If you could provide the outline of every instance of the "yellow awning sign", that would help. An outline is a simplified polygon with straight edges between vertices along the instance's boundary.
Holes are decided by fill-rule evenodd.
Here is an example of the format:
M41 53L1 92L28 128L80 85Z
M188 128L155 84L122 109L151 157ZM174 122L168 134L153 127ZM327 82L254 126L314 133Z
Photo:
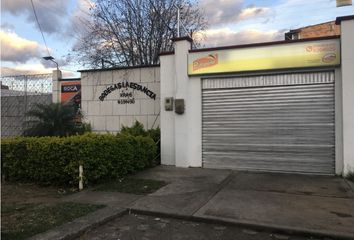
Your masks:
M325 40L279 44L274 45L232 49L189 53L188 58L188 75L194 75L237 72L266 70L283 69L299 68L316 67L335 66L340 64L340 43L339 39L331 39Z

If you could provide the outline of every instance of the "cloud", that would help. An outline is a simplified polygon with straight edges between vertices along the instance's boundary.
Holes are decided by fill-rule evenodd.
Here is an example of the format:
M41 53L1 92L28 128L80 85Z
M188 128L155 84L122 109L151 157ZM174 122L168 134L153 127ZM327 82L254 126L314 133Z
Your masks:
M257 17L263 17L269 14L270 10L269 8L253 6L244 7L244 0L204 0L200 2L200 7L203 9L209 24L214 26L217 25L233 23Z
M255 17L262 17L267 16L270 11L270 9L268 8L264 8L252 6L253 7L249 7L244 9L243 8L238 17L238 19L239 21L249 19Z
M231 45L236 45L254 43L275 41L279 40L283 40L284 36L284 30L272 30L264 32L254 29L246 29L238 31L234 31L228 28L221 28L217 29L213 29L207 30L199 34L205 36L201 43L208 47L224 46Z
M6 23L2 23L1 25L1 29L4 31L13 31L15 28L13 25L5 22Z
M53 71L50 69L48 69L43 66L44 65L38 64L29 64L25 65L22 65L14 67L1 67L1 76L7 76L22 75L39 74L43 74L50 73Z
M67 16L67 7L70 1L71 0L33 0L39 22L43 31L50 34L55 33L59 33L62 31L63 21ZM31 3L29 0L2 0L1 5L1 11L9 13L16 16L21 15L25 15L28 22L33 23L37 28L37 25L33 11Z
M0 30L1 50L1 60L4 61L19 63L24 63L34 58L40 58L43 54L44 48L36 42L19 37L16 33L11 32L7 32Z
M94 3L90 0L77 0L76 3L76 7L73 13L70 17L70 26L66 29L65 34L69 35L70 36L76 36L76 37L81 33L85 32L87 29L87 22L91 21L91 16L89 15L89 11L94 7Z
M41 64L24 64L26 65L21 65L13 67L1 67L1 76L7 76L26 75L41 74L45 74L52 73L52 71L56 68L47 68ZM64 78L75 77L76 77L77 73L76 75L75 73L70 71L62 70L62 74Z

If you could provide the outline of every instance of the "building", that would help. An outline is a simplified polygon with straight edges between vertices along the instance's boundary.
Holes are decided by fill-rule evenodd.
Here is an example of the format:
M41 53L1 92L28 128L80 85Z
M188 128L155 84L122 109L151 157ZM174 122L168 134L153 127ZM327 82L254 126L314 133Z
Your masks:
M118 68L81 70L81 109L84 116L84 121L90 123L94 132L104 133L108 132L115 133L119 132L122 126L130 126L136 121L141 122L146 129L157 128L160 122L159 118L160 112L160 68L158 64L153 66L123 67ZM54 81L53 86L62 91L53 91L54 94L53 101L63 101L62 87L65 82L61 81Z
M88 114L94 129L100 132L106 131L117 132L123 123L128 124L135 119L143 121L145 126L152 127L152 118L158 119L161 130L161 164L182 167L195 167L316 174L347 174L354 170L354 30L354 16L338 17L335 23L341 26L341 36L336 36L223 47L199 49L191 49L192 38L184 37L173 39L175 47L173 52L160 53L160 66L150 66L121 69L92 70L82 71L82 106Z
M334 20L329 22L327 22L318 24L295 29L285 33L285 40L291 40L306 39L320 37L332 36L336 36L340 35L340 25L337 25Z

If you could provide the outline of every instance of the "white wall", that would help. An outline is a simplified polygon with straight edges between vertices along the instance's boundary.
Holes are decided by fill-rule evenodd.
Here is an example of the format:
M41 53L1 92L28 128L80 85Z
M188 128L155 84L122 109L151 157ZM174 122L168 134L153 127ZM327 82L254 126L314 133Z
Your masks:
M165 98L170 97L175 97L175 75L174 62L175 60L174 55L167 55L165 56L160 56L161 72L161 85L161 126L161 164L166 165L175 165L175 128L174 111L165 111L164 104Z
M189 90L188 87L189 79L187 73L187 59L188 51L192 45L187 40L184 40L175 42L175 61L176 81L175 88L176 90L175 95L175 99L184 99L185 107L185 113L180 115L175 113L175 147L176 167L188 167L191 165L188 161L189 156L188 149L190 145L190 141L189 137L190 133L188 132L189 128L189 120L188 116L193 113L190 110L190 104L188 97Z
M161 163L167 165L175 165L178 167L202 167L201 146L201 95L201 82L200 78L189 78L187 71L187 59L188 51L192 44L186 40L179 40L175 42L175 54L160 57L161 67L161 154ZM184 114L176 114L175 111L165 111L164 106L164 99L167 97L172 97L175 99L184 99L185 105L185 110Z
M55 103L59 103L60 101L60 96L61 92L60 85L60 79L62 78L62 74L60 70L53 70L52 81L52 102Z
M90 123L94 132L110 132L115 133L119 131L122 126L131 126L137 120L142 123L146 129L155 128L160 125L159 115L160 109L160 71L159 67L140 68L115 70L103 70L84 72L81 73L82 95L82 109L84 116L84 121ZM157 95L156 100L150 98L140 91L128 89L128 92L133 92L135 100L135 104L118 104L117 101L120 97L121 90L116 90L111 93L102 101L98 100L101 93L109 86L123 81L134 82L147 87Z
M342 82L341 69L336 67L335 72L335 125L335 174L340 175L343 173L343 129L342 122L343 124L342 113L343 113L342 108Z
M342 98L343 120L343 144L344 176L350 172L354 172L354 18L353 20L341 21L341 50L342 60L341 64L342 82Z
M187 131L189 135L188 138L189 143L188 154L188 160L189 166L194 167L202 167L202 95L201 78L197 77L191 77L188 82L188 95L187 100L189 104L187 105L189 115L187 115L188 123L188 127Z

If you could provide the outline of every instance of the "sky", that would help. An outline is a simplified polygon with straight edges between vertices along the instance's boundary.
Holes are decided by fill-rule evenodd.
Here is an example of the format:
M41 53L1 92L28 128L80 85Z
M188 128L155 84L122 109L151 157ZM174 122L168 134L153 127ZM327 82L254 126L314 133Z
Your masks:
M37 25L30 0L1 0L1 29L0 33L1 45L1 76L42 73L50 73L55 67L54 63L42 59L43 56L51 55L56 59L65 77L79 77L77 70L85 68L70 58L72 48L77 41L76 32L80 29L81 19L86 17L91 3L87 0L33 0L38 19L42 29L48 47L47 51L40 31ZM339 16L354 15L354 6L336 8L336 0L198 0L199 7L204 13L209 27L204 31L205 38L202 43L204 47L210 47L282 40L284 39L284 33L292 29L334 20Z

